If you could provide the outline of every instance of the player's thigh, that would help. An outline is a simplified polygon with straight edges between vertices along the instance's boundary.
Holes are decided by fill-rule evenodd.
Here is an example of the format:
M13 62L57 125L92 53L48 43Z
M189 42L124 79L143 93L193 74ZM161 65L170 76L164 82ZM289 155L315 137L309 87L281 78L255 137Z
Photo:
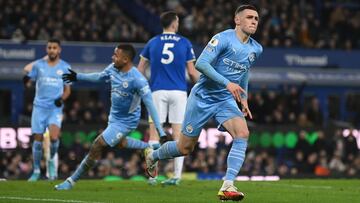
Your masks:
M181 132L181 126L183 125L179 124L171 124L172 131L172 135L174 140L178 140L180 136Z
M34 106L33 109L31 119L31 124L32 134L42 134L45 132L47 125L47 121L49 113L48 110L43 108Z
M198 97L191 93L188 99L186 107L184 120L182 126L182 133L190 137L195 137L199 136L202 129L209 119L215 115L217 107L217 103L207 103L202 99Z
M183 91L179 91L175 90L177 91L169 91L169 96L170 100L169 105L169 123L174 124L180 124L183 122L184 118L187 100L187 92Z
M222 125L229 133L234 138L242 138L247 139L249 136L249 132L248 127L246 121L244 117L234 117L224 122Z
M48 127L49 131L49 135L51 140L57 140L60 136L60 129L61 131L60 127L54 124L50 124Z
M166 122L166 118L168 114L168 102L167 91L163 90L159 90L152 93L153 102L159 117L160 123L164 123ZM152 122L152 120L153 119L149 118L149 122Z
M107 145L108 145L111 147L113 147L117 145L123 137L125 137L132 129L124 125L120 125L112 123L109 123L106 129L103 131L102 136Z
M234 138L239 137L243 137L248 136L248 130L246 121L243 114L238 107L235 101L236 100L230 100L222 102L221 106L222 107L218 109L216 113L215 118L219 125L219 130L224 131L228 131Z
M55 108L50 110L50 114L49 118L47 122L48 122L48 126L54 125L58 127L60 130L61 128L62 121L63 115L62 108Z

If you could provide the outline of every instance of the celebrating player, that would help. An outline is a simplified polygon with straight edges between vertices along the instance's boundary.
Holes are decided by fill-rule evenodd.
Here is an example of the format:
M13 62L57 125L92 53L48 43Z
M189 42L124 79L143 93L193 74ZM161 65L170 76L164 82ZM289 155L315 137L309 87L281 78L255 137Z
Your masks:
M40 177L40 164L42 156L43 135L47 127L49 129L50 139L50 158L48 162L49 175L49 179L53 180L57 178L54 157L58 150L59 144L59 139L62 119L63 101L69 97L71 91L69 86L65 84L62 79L62 75L70 70L70 65L64 61L60 59L61 48L59 39L52 39L48 41L46 46L47 56L25 66L24 70L27 74L23 78L24 85L27 87L31 84L31 80L36 81L36 90L32 114L31 123L32 132L34 139L32 147L33 159L33 172L28 181L37 181Z
M191 91L186 108L184 121L182 127L182 133L178 141L169 141L156 150L148 147L145 152L148 175L155 175L157 170L156 163L158 160L167 159L187 155L192 152L198 141L198 138L203 127L210 118L215 118L219 125L219 129L228 131L233 138L232 146L227 159L227 169L224 182L218 193L220 200L233 200L238 201L244 198L244 194L238 191L234 184L234 180L239 172L244 160L249 132L244 116L252 117L247 101L248 78L250 68L262 52L262 46L249 36L256 32L259 18L257 10L253 5L242 5L236 9L234 20L235 24L235 29L230 29L219 33L212 38L200 56L195 66L202 73L200 79ZM242 112L238 107L236 102L242 103Z
M132 45L122 44L117 46L112 57L113 62L100 73L93 73L87 74L77 73L73 71L69 74L64 74L63 78L65 82L73 82L79 80L94 81L107 81L111 83L111 107L108 125L104 132L97 137L93 143L87 156L82 161L80 165L70 178L68 178L62 183L54 187L58 190L69 190L74 186L75 182L79 180L82 175L95 165L96 161L101 158L101 153L104 148L117 146L124 147L123 141L128 148L144 149L150 145L146 143L135 139L127 138L128 133L135 129L139 122L141 110L140 103L142 98L149 113L154 121L157 130L160 136L166 136L160 124L156 110L153 103L150 89L146 80L142 74L133 66L132 61L136 52Z
M160 18L163 29L163 33L152 38L143 49L140 55L140 61L138 67L139 71L144 74L146 69L150 64L151 70L150 85L154 102L156 109L159 114L160 123L165 124L167 116L172 128L172 133L175 140L179 139L181 131L181 124L184 118L187 96L186 66L191 79L195 83L198 77L198 74L194 67L195 55L190 41L181 35L176 34L179 26L179 18L175 12L170 11L162 13ZM176 157L174 161L174 177L162 182L162 184L169 185L178 185L180 180L183 166L184 157ZM155 149L159 147L159 137L150 119L150 137L149 144ZM156 184L156 178L149 178L149 184Z

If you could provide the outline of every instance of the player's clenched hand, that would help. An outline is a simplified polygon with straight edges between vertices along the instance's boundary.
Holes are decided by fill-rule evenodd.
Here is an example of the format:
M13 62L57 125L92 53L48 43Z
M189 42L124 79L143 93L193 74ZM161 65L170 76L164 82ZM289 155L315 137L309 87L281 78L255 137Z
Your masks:
M243 89L237 84L231 82L227 85L226 89L232 94L236 101L241 102L241 98L240 94L242 93L246 94L245 90Z
M70 69L68 69L70 73L66 73L62 75L62 77L63 81L67 83L77 81L77 73L74 71Z

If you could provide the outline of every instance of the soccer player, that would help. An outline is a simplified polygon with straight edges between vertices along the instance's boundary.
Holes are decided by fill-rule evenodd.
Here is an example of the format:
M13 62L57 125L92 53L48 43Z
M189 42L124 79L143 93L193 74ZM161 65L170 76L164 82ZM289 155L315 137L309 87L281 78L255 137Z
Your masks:
M140 103L142 99L149 113L154 121L157 130L160 136L166 136L160 124L156 110L153 103L150 89L144 76L133 66L132 61L136 53L133 46L126 44L120 44L115 49L112 58L113 62L100 73L88 73L90 74L77 73L73 71L69 74L64 74L63 78L65 82L71 82L79 80L94 81L106 81L111 83L111 107L108 125L106 129L94 141L87 156L82 161L80 165L74 173L62 183L54 187L58 190L69 190L74 186L75 182L79 180L81 175L84 174L95 165L96 161L101 158L101 154L104 148L109 146L123 148L124 146L129 148L144 149L149 147L148 143L143 142L135 139L127 138L128 133L135 129L139 123L141 110Z
M68 63L60 59L61 47L60 41L56 39L52 39L48 41L46 46L47 56L25 66L24 70L26 74L23 79L24 85L27 87L31 85L31 80L36 81L36 91L35 95L31 122L32 134L34 135L34 139L32 147L33 157L33 172L31 176L28 180L31 181L37 181L40 177L40 164L42 157L43 134L44 134L47 127L49 129L50 139L50 158L48 162L49 172L49 179L53 180L57 178L57 175L54 161L54 157L58 150L63 108L63 101L67 99L71 93L70 86L63 83L62 74L67 72L71 68Z
M150 86L156 109L159 115L160 123L163 125L166 121L167 116L172 128L173 139L178 140L181 132L181 123L183 122L187 98L186 68L190 78L194 84L198 78L198 74L194 66L195 56L191 43L188 39L176 33L179 26L179 19L176 13L172 11L161 13L160 19L163 29L163 33L156 36L147 43L140 55L140 61L137 69L144 74L146 68L150 65L151 69ZM175 185L179 184L183 167L184 157L182 156L174 159L174 177L162 182L162 184L169 185ZM159 147L159 137L150 119L150 137L149 144L155 149ZM157 183L155 178L150 178L148 183L154 185Z
M259 18L257 10L253 5L242 5L237 8L234 19L235 25L235 29L229 29L217 34L212 38L199 57L195 66L202 74L200 79L191 91L186 108L185 116L182 128L182 133L178 141L168 141L156 150L148 147L145 151L145 155L147 167L147 172L150 176L156 174L156 162L159 160L172 158L187 155L192 152L198 141L198 138L202 128L210 118L214 118L219 124L219 130L226 130L233 138L232 146L227 158L227 170L223 184L218 193L220 200L233 200L238 201L244 198L244 194L238 191L234 184L235 178L239 172L244 160L249 132L244 116L252 117L247 101L248 78L250 68L263 51L262 46L249 36L256 32ZM236 102L242 103L242 112L238 107Z

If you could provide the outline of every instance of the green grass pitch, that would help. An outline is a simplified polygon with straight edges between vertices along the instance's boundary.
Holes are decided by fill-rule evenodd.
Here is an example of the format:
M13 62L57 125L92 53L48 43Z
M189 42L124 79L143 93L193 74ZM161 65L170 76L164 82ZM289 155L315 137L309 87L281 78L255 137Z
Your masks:
M215 196L223 181L182 181L179 186L169 186L163 187L159 185L155 186L149 186L145 181L111 181L109 182L97 180L81 180L71 191L56 191L52 188L61 181L40 181L32 183L24 181L13 181L9 180L0 182L0 202L5 202L9 203L18 202L60 202L83 203L87 202L92 203L109 203L114 202L127 203L170 203L174 202L181 203L186 202L197 203L222 202ZM236 182L236 186L245 194L245 198L242 202L277 202L287 202L292 203L296 202L309 203L317 202L321 203L332 202L338 203L347 202L351 203L360 202L360 180L352 179L348 180L344 179L314 179L310 180L284 180L273 182Z

